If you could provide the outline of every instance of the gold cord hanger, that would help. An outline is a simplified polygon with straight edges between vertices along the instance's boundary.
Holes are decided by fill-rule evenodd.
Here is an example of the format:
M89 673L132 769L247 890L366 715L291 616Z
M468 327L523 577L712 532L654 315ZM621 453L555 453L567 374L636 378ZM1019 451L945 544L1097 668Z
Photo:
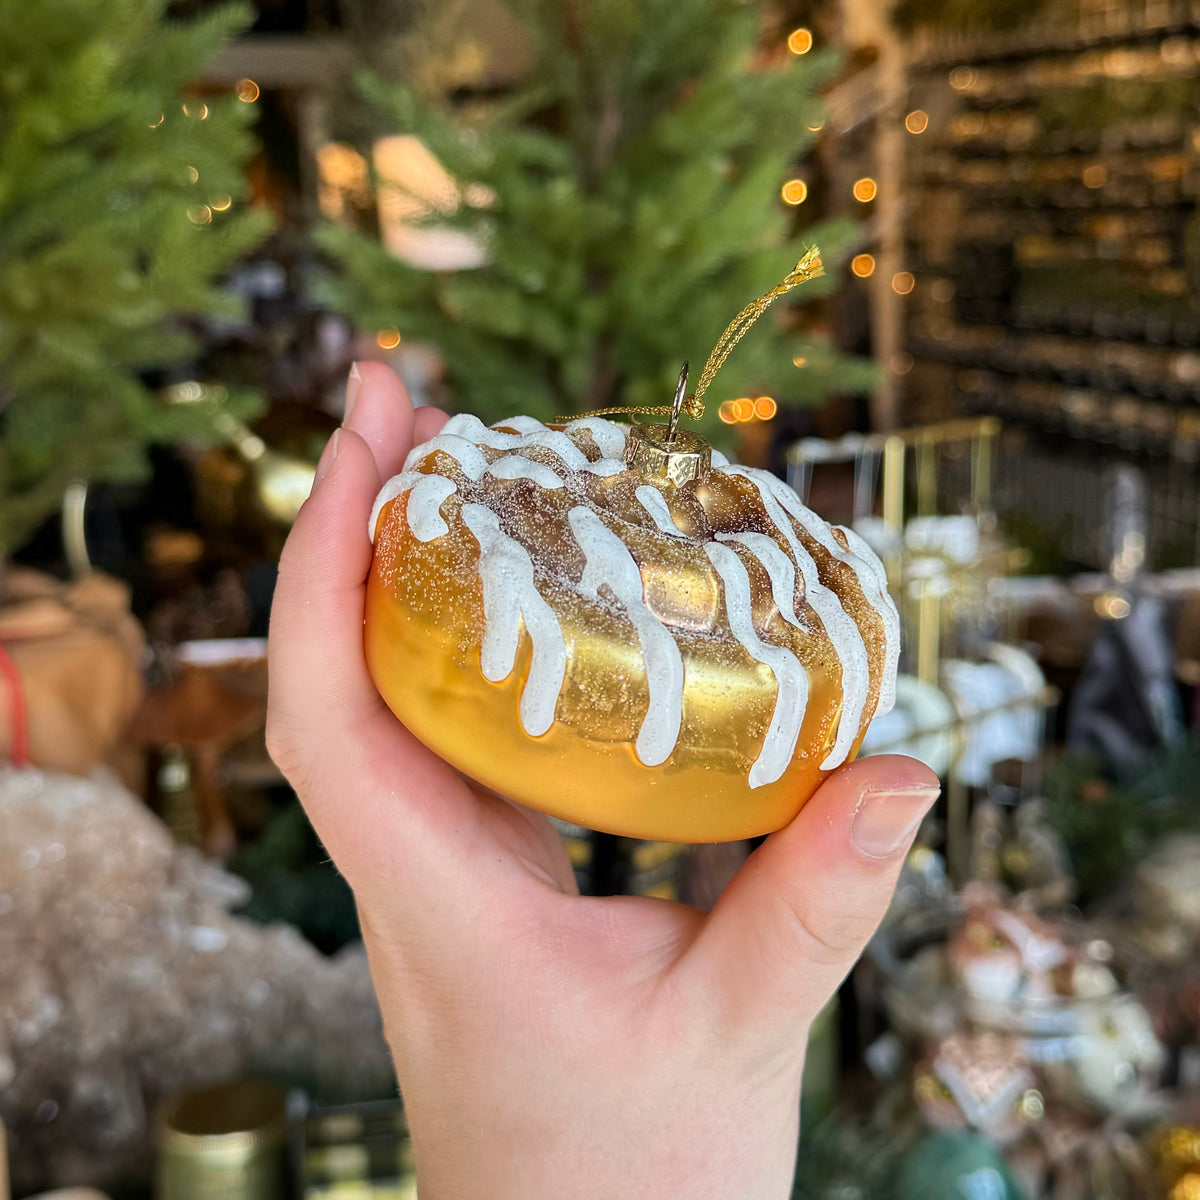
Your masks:
M808 249L793 269L781 283L743 308L724 330L708 357L694 392L685 395L688 370L686 361L680 374L673 405L665 406L641 407L609 407L558 417L555 421L569 421L585 417L616 415L665 415L669 418L668 443L673 440L678 417L681 412L696 421L704 414L703 397L716 374L737 344L773 302L803 283L824 275L824 270L818 247Z

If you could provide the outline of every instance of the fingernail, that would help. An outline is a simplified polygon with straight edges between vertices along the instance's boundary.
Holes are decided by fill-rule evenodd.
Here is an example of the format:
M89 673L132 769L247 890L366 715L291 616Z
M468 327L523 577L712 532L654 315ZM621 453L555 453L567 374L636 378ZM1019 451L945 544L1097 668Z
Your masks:
M350 370L345 393L343 420L343 425L350 419L361 388L363 380L356 360L352 365Z
M331 437L316 466L313 484L309 495L313 494L326 476L337 456L339 439L341 430L337 428Z
M935 787L903 791L867 791L862 797L851 825L851 839L856 848L867 857L880 859L889 857L902 847L915 832L921 821L940 793L940 789Z

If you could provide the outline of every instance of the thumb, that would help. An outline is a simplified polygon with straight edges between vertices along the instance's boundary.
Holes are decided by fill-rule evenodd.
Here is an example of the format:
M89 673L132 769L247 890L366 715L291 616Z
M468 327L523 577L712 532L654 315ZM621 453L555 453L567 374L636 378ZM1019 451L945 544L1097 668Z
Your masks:
M746 862L721 897L681 969L697 972L699 985L717 1002L725 1029L736 1037L739 1031L773 1051L782 1043L801 1045L804 1031L846 976L885 914L906 852L923 817L940 793L937 777L921 763L898 755L862 759L829 777L786 828L771 836Z

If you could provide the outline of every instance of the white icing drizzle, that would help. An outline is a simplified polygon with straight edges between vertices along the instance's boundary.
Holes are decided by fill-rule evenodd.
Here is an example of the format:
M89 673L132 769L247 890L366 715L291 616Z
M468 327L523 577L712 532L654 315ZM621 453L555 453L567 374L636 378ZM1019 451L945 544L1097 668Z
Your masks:
M536 738L550 730L566 670L566 644L558 619L535 586L532 558L527 550L501 530L498 518L488 507L478 504L464 504L461 518L480 545L479 566L482 584L485 624L481 656L481 672L490 682L503 682L514 668L522 623L532 642L532 661L519 704L520 721L526 733Z
M578 587L584 594L595 597L602 585L607 585L622 604L635 628L642 650L650 701L636 743L637 756L647 766L658 766L670 756L678 739L682 715L684 671L680 651L671 633L645 604L642 578L637 564L622 540L608 528L593 510L584 506L576 506L568 512L568 522L585 556L585 568Z
M430 541L448 532L449 527L440 514L440 507L447 497L457 491L457 485L446 476L424 474L416 471L404 471L388 481L379 492L370 515L368 531L369 538L374 542L379 517L384 507L403 493L410 492L407 509L407 521L415 537L421 541Z
M861 535L852 529L838 526L846 538L850 550L871 573L876 585L874 597L864 584L864 593L883 621L885 632L885 647L884 664L879 697L874 716L883 716L892 710L896 696L896 682L901 644L901 628L899 614L888 590L886 571L880 559Z
M456 461L465 475L473 481L478 481L482 476L488 464L486 459L476 444L464 437L445 431L448 427L443 427L443 431L429 441L414 448L405 459L404 472L438 450L444 452Z
M676 525L664 498L658 489L649 485L642 485L636 489L635 496L660 531L672 537L685 537L688 535Z
M898 656L900 637L899 616L886 587L886 581L880 586L879 577L882 567L877 557L860 538L855 542L848 541L851 550L843 550L834 537L830 525L801 502L793 489L770 473L757 469L738 466L726 467L726 473L743 476L766 486L784 509L797 520L801 527L837 560L849 566L855 575L866 600L880 618L885 634L885 646ZM889 683L887 687L882 686L874 715L888 711L894 701L894 690Z
M406 516L409 527L416 539L422 542L431 541L449 532L449 526L441 514L440 509L443 502L457 491L457 485L453 480L437 475L422 475L409 492Z
M584 472L594 474L601 477L609 477L624 472L627 468L625 463L621 460L609 458L603 458L594 462L587 462L579 469Z
M821 620L842 669L842 706L835 742L820 765L822 770L832 770L846 761L858 732L869 693L869 660L864 640L857 624L845 609L836 593L821 584L815 561L796 537L787 516L765 481L775 479L767 473L749 468L730 467L727 473L743 475L756 486L768 515L783 535L800 570L808 603Z
M563 432L550 430L531 418L525 418L524 422L532 422L527 431L519 434L506 434L486 426L476 417L470 414L459 414L448 421L442 432L460 436L491 449L506 451L521 450L536 446L543 447L558 456L570 470L581 470L588 464L587 458Z
M406 470L390 478L382 487L376 498L369 518L368 537L374 544L378 520L383 508L405 491L410 489L423 477L420 472Z
M748 781L751 789L778 781L792 760L807 707L808 679L803 667L791 651L764 643L755 632L752 619L750 581L744 565L734 551L722 543L706 543L705 551L724 585L726 611L731 632L751 657L767 666L775 674L777 695L772 719L758 756L750 769Z
M496 460L487 467L487 474L506 480L526 479L545 489L552 490L564 487L564 480L547 466L516 454L510 454Z
M784 620L796 628L805 629L795 614L794 603L796 576L795 567L774 540L763 534L751 532L736 534L717 534L720 540L726 542L736 542L746 547L767 573L776 606Z
M599 418L592 417L574 420L564 428L568 434L577 430L585 430L591 434L593 442L599 450L603 458L622 459L625 451L627 436L627 432L624 426Z
M523 415L517 415L492 424L492 429L501 426L516 430L518 434L526 434L544 430L545 426L539 421L529 416Z

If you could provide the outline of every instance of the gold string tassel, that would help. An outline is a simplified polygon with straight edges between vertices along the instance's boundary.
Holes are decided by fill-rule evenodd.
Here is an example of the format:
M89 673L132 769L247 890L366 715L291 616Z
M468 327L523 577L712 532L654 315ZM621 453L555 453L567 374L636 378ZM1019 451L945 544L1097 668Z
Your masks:
M695 421L704 414L703 396L713 379L736 345L773 302L801 284L824 275L824 270L818 247L808 249L793 269L780 284L742 309L726 328L709 354L694 392L684 396L681 408L671 405L648 407L610 407L557 417L556 421L569 421L583 417L615 415L671 415L679 410Z

